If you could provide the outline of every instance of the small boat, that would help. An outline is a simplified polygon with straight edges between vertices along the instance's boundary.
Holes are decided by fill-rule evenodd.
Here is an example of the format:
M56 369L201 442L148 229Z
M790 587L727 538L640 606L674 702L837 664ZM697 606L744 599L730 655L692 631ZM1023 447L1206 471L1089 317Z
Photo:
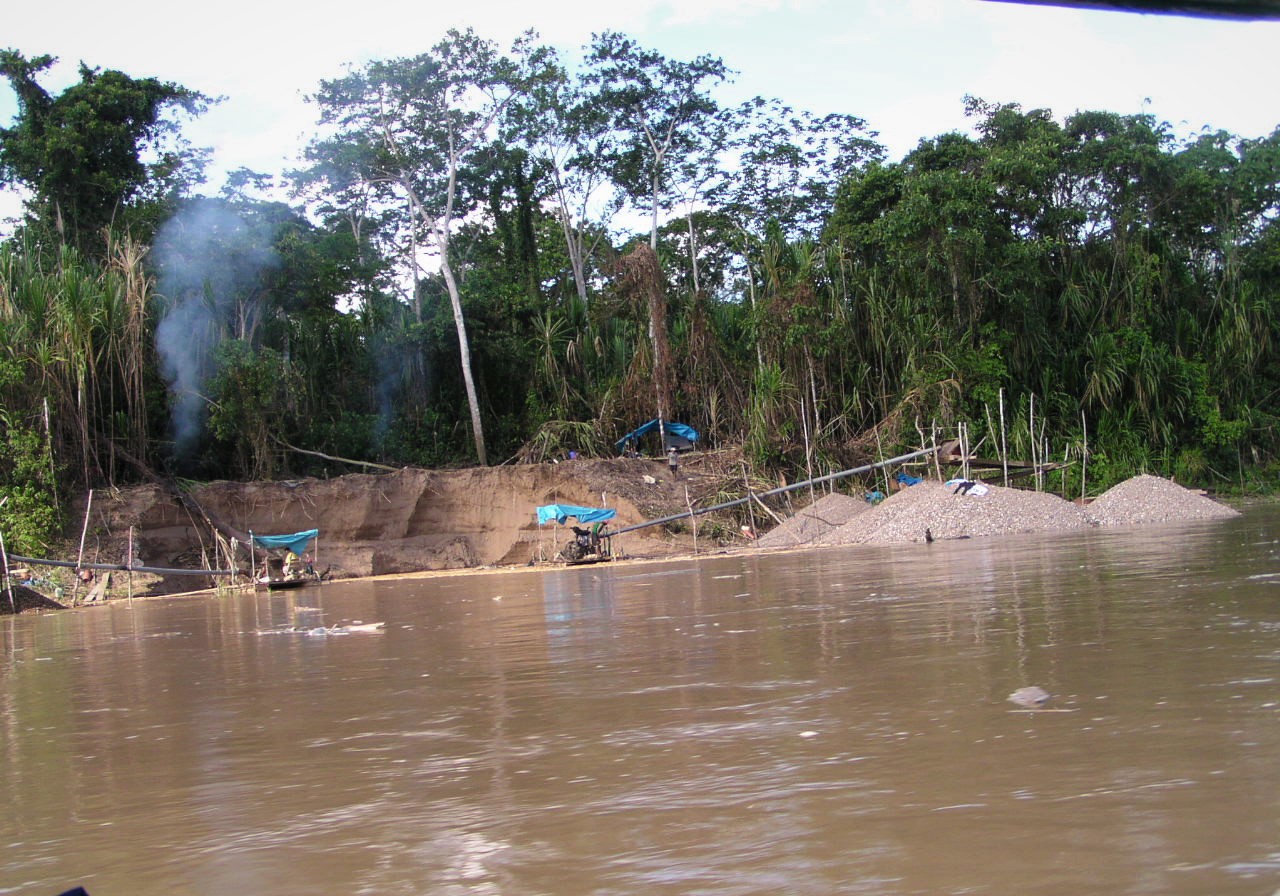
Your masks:
M313 529L286 535L258 535L250 531L250 548L261 548L268 552L260 566L251 552L251 563L258 574L254 584L255 590L289 590L320 582L324 576L315 572L312 564L316 558L314 551L309 559L305 555L308 545L318 538L318 529ZM282 551L286 552L282 558L274 552Z
M266 590L271 591L297 589L314 583L318 583L319 579L299 578L294 579L277 579L255 582L255 590Z

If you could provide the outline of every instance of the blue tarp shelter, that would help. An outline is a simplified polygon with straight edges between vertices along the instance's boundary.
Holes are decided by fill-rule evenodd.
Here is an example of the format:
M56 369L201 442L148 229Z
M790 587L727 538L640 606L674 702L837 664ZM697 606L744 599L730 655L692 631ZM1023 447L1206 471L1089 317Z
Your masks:
M589 508L571 505L554 504L537 507L537 519L539 525L554 521L564 525L568 519L575 518L583 524L603 522L613 519L616 515L616 510L612 509Z
M283 548L301 556L311 541L319 535L319 529L312 529L296 533L285 535L257 535L251 532L249 534L254 543L260 547L269 550Z
M693 447L699 438L698 432L688 425L676 422L666 421L663 426L665 437L664 451L672 447L682 450ZM622 451L627 442L638 442L639 438L649 433L659 430L659 419L653 419L629 433L615 443L615 449Z

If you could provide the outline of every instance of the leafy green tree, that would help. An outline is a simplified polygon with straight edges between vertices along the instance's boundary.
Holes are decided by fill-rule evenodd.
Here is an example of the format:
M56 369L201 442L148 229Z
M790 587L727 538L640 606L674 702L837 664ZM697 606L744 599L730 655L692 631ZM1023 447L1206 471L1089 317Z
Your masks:
M729 71L721 59L706 54L688 62L669 59L659 52L641 47L635 40L614 31L593 36L586 61L585 83L594 88L594 100L607 115L619 138L611 153L614 178L642 208L647 205L650 213L650 248L656 251L660 211L679 171L678 166L697 150L715 121L718 107L709 90L729 78Z
M41 240L65 241L97 258L105 252L104 228L155 224L147 209L180 193L200 179L205 154L192 150L179 136L180 114L197 115L206 109L210 99L195 91L153 78L136 79L118 71L80 66L80 81L54 97L37 81L57 60L47 54L28 59L14 49L0 51L0 70L17 96L19 112L14 126L0 129L0 182L25 186L30 192L26 218Z
M352 195L367 187L383 207L405 209L405 226L415 237L421 231L434 253L452 305L477 459L487 464L483 423L473 375L470 347L460 289L450 249L455 223L466 217L474 200L458 188L461 175L492 143L503 115L518 96L530 92L537 80L551 76L546 52L534 44L532 33L517 40L507 56L471 31L452 31L431 50L416 57L373 63L342 78L324 82L314 98L321 110L321 122L331 128L333 136L314 142L307 155L313 164L309 178L326 182L330 189ZM416 255L409 262L416 267L420 262Z
M61 522L57 491L57 479L50 446L38 429L25 420L18 409L9 407L6 400L23 375L23 368L12 360L0 359L0 449L0 517L0 524L6 537L6 547L10 552L38 554L51 543Z
M217 373L210 384L211 411L208 424L214 437L232 448L235 458L234 472L240 477L260 480L273 478L280 468L281 439L290 435L296 424L298 407L295 398L298 391L297 378L281 354L270 349L253 350L245 341L234 339L221 343L216 350Z

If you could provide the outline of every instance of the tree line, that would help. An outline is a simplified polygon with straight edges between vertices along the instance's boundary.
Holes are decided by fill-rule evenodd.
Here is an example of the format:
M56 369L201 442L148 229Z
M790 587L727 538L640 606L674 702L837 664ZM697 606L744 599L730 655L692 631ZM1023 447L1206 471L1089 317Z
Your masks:
M24 220L0 248L0 512L28 549L53 536L61 493L157 472L193 478L264 478L349 471L344 460L432 466L548 459L572 450L607 455L615 438L653 416L693 424L711 445L743 445L749 464L789 476L823 473L952 435L964 422L970 443L1019 457L1066 462L1056 487L1095 490L1141 470L1217 486L1263 481L1276 456L1277 299L1280 294L1280 131L1259 139L1206 130L1184 139L1153 116L1082 110L1057 120L1050 110L966 98L974 132L933 135L895 162L860 117L795 110L770 97L729 106L718 99L732 74L718 57L673 60L618 33L597 34L572 66L530 32L505 48L470 31L452 31L422 55L355 66L316 87L317 130L299 167L280 179L241 169L214 195L201 195L209 153L184 141L181 125L215 101L181 85L81 65L79 82L54 96L39 83L55 59L0 51L0 70L18 99L19 115L0 131L0 181L24 195Z

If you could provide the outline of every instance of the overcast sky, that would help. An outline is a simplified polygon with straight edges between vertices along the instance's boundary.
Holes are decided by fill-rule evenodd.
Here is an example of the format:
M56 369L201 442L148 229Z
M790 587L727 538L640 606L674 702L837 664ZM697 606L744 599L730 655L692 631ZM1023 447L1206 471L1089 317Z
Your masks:
M621 30L647 46L684 61L704 53L720 56L738 74L720 96L727 103L762 94L818 114L837 112L862 116L897 160L922 138L969 127L961 108L964 95L1051 109L1058 119L1079 109L1100 109L1126 114L1148 111L1186 134L1207 126L1248 137L1266 136L1280 124L1280 104L1274 86L1280 22L1245 22L1079 10L974 0L632 0L615 4L588 0L468 0L455 4L376 0L295 2L230 0L204 6L120 0L109 4L23 4L5 13L0 43L30 56L49 53L62 61L43 83L53 93L77 80L78 62L166 80L226 99L186 131L193 143L214 149L213 187L220 186L223 172L243 166L268 174L289 168L308 136L316 111L302 100L323 79L341 75L346 64L417 54L435 43L449 27L469 27L504 44L529 27L572 60L595 31ZM0 84L0 121L10 122L17 109L7 84Z

